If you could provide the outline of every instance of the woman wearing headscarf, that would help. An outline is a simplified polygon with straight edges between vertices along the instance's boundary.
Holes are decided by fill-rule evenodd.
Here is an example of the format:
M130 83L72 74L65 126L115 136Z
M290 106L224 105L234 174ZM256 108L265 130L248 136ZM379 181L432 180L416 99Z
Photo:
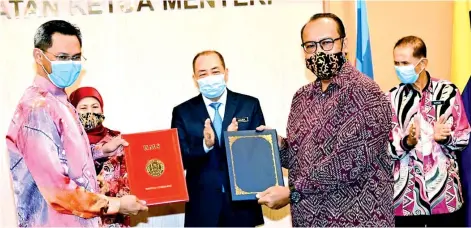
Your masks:
M105 119L103 112L104 103L101 95L94 87L81 87L70 94L69 98L72 105L76 108L83 126L87 133L92 151L100 189L100 193L108 196L119 197L129 194L129 188L124 157L123 146L127 146L127 142L122 139L119 131L115 131L105 127L102 123ZM100 225L104 227L130 227L130 217L119 214L112 216L102 216Z

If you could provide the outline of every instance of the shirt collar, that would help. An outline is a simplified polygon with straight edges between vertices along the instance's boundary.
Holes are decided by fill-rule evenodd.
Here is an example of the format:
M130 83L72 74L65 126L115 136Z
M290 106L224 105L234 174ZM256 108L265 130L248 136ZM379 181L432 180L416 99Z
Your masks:
M432 89L431 77L428 71L426 71L427 80L427 84L426 85L422 91L423 92L427 92L431 93L433 88ZM412 85L413 84L406 84L405 87L405 92L408 93L413 90L417 91L418 92Z
M329 86L336 86L340 88L346 85L349 80L351 80L351 74L354 70L354 68L349 61L346 61L341 68L338 74L333 77L332 76L331 82ZM313 84L314 88L314 92L320 93L324 93L322 91L322 86L321 81L320 79L316 79Z
M64 89L59 88L56 86L50 81L44 77L37 75L34 80L34 85L50 93L54 96L67 100L67 95Z
M225 105L227 100L227 87L217 102L221 103L221 105ZM203 99L204 102L206 106L208 106L212 103L215 102L211 100L202 95Z

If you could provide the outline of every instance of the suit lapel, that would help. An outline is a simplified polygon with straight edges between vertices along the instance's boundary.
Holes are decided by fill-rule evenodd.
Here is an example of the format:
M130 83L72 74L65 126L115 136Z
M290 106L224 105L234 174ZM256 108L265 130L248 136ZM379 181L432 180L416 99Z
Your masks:
M235 113L238 101L238 97L232 92L229 90L227 90L227 97L225 109L223 122L222 123L222 132L227 131L227 129L230 124ZM199 93L198 98L194 104L195 106L195 114L198 115L198 119L201 119L204 125L204 122L209 116L206 105L205 104L203 98L201 94L200 95ZM218 140L216 137L216 141L215 146L218 147L222 147L224 142L223 140L222 140L221 144L218 144ZM211 121L211 126L213 129L214 132L215 130L213 125ZM223 134L220 138L223 139Z
M193 111L195 111L195 114L198 115L198 119L202 120L203 124L208 117L209 119L209 115L205 104L201 94L199 94L194 105L195 106Z
M229 90L227 90L227 98L225 110L224 117L222 125L222 132L227 131L227 129L230 124L231 123L235 113L237 107L238 101L238 96L231 91Z
M200 119L203 125L203 129L201 129L201 134L203 134L205 120L209 118L210 119L206 105L204 102L202 95L200 94L198 97L198 98L194 104L195 106L195 114L198 115L198 119ZM216 136L215 141L215 147L219 147L218 143L218 139ZM211 120L211 128L212 128L214 132L216 132L213 124Z

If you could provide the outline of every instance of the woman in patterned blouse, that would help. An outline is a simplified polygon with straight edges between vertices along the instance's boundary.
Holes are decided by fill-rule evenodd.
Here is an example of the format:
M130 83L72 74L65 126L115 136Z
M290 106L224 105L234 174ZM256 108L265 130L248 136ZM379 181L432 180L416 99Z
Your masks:
M89 87L82 87L70 94L70 101L76 108L80 116L80 120L86 130L90 143L95 164L95 168L98 175L97 179L99 183L100 193L108 196L119 197L129 194L129 188L123 150L123 145L126 146L127 144L121 137L119 131L114 131L104 127L102 123L105 118L103 114L103 100L100 94L95 88ZM130 217L119 214L118 215L101 217L101 221L100 225L104 227L130 227Z

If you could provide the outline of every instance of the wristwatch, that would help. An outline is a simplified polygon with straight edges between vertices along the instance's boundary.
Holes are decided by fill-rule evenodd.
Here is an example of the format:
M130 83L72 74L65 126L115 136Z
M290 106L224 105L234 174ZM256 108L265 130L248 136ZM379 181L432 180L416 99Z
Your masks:
M296 190L294 186L291 186L289 187L290 191L290 199L291 203L299 203L301 201L302 197L301 193Z
M281 143L281 148L279 148L279 150L283 150L287 149L287 143L285 138L281 138L281 142L280 145Z

